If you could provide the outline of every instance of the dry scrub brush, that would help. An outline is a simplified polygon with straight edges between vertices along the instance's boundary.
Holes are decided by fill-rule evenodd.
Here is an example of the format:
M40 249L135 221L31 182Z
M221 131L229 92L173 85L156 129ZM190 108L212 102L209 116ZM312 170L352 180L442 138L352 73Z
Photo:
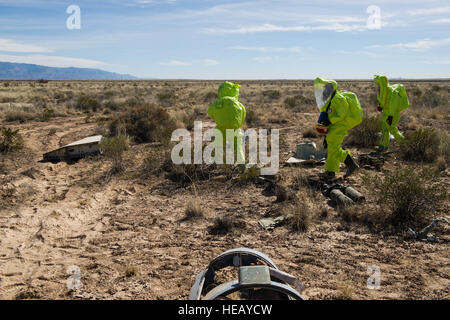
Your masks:
M415 228L419 228L430 222L434 215L434 211L438 209L443 200L447 199L447 187L439 180L439 172L431 168L407 168L403 169L399 169L391 173L387 172L382 179L377 175L367 175L363 176L363 181L372 191L380 208L377 214L382 225L387 227L391 225L397 230L407 227Z
M109 171L109 175L112 174L118 173L123 171L125 167L123 161L123 153L129 148L127 136L123 135L118 135L120 136L109 138L103 138L99 146L102 153L106 158L112 161L112 166Z
M300 189L294 197L292 201L288 202L284 208L283 206L283 214L286 218L287 225L291 227L293 231L306 232L309 228L312 222L312 208L308 194L305 189Z
M0 127L0 153L7 153L19 150L23 148L24 144L22 136L19 134L19 130L14 130L10 128L4 127Z
M172 132L179 127L177 121L164 109L152 104L146 104L126 109L124 112L114 117L110 123L109 128L111 134L116 134L123 129L128 135L132 136L137 143L152 142L160 142L164 144L168 144L171 138Z
M448 143L448 137L443 136L442 139L435 130L427 128L420 128L416 131L410 132L406 132L404 141L401 142L399 146L399 151L402 158L407 161L425 162L429 163L435 161L440 154L441 147L441 143ZM447 142L444 140L447 139Z
M381 126L381 117L378 115L369 116L365 115L361 123L357 126L349 131L349 135L346 140L346 145L359 147L364 148L371 148L375 146L379 142L380 138Z

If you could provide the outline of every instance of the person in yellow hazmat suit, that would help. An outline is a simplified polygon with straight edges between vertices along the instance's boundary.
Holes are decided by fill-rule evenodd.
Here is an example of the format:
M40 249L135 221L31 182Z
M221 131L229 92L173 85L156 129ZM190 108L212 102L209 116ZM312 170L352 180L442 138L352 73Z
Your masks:
M390 134L392 134L397 141L403 141L404 137L397 127L400 119L400 112L408 108L410 104L404 86L400 84L389 85L387 77L383 76L375 75L374 80L377 86L377 97L379 104L377 108L378 111L382 112L382 135L379 147L378 146L379 151L383 151L387 150L390 142Z
M244 123L246 115L246 108L238 101L240 85L226 81L219 86L218 93L218 99L209 106L207 113L216 122L216 128L222 135L222 145L218 144L219 141L216 136L215 142L217 143L215 148L225 147L227 142L231 145L229 146L234 149L234 152L237 156L237 163L241 164L245 164L245 157L242 142L243 135L241 128ZM234 130L234 136L227 137L226 133L227 129Z
M316 78L314 82L314 88L317 105L320 111L319 119L316 128L319 134L326 135L324 144L327 149L327 158L325 166L325 178L330 179L335 178L335 173L339 172L340 163L345 163L347 170L344 177L348 177L359 167L351 156L349 151L341 148L344 139L348 134L348 130L358 125L362 122L363 112L357 97L354 93L337 89L337 81L320 78Z

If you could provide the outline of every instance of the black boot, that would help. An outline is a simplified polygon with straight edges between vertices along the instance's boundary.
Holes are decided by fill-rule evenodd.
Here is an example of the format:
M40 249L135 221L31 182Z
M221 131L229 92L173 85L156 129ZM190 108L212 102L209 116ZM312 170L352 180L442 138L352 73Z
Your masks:
M347 171L343 178L346 178L350 176L350 175L358 169L359 169L359 167L352 157L351 157L349 153L346 158L344 163L347 167Z
M335 172L325 171L324 173L320 174L320 176L323 180L328 181L330 181L334 179L335 177Z

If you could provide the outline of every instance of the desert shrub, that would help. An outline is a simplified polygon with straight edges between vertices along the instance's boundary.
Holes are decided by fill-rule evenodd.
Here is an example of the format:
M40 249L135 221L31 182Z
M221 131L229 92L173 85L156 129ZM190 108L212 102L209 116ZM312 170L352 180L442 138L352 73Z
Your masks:
M84 111L91 111L96 112L101 106L97 100L98 99L84 95L77 99L75 106L75 108Z
M182 117L182 121L184 125L187 130L191 130L194 129L194 123L197 117L196 117L195 113L186 114L185 112Z
M13 103L17 101L17 98L11 97L3 97L1 98L0 99L0 103Z
M422 91L419 88L415 87L409 90L413 96L418 97L420 97L422 95Z
M35 118L35 114L31 112L26 112L23 110L10 110L5 113L4 118L6 122L13 122L18 121L22 123L28 121L32 120Z
M128 265L125 269L125 276L128 277L132 277L137 275L138 273L138 268L136 266L132 265Z
M351 283L345 282L341 282L337 287L336 293L334 297L334 299L339 300L351 300L353 299L355 295L355 291Z
M379 134L381 131L381 121L380 116L364 116L362 122L357 126L349 130L349 135L346 140L347 145L365 148L370 148L374 146L378 143L380 138Z
M295 98L291 97L287 97L284 101L284 102L288 107L293 108L296 106L297 102L297 100Z
M189 220L201 218L205 216L206 211L205 207L202 206L198 199L193 199L189 200L186 206L185 213L185 220Z
M277 90L266 90L268 91L263 91L263 96L268 98L271 99L275 100L280 98L281 97L281 93Z
M432 162L439 156L440 141L439 137L436 131L432 129L426 128L420 128L416 131L408 132L405 135L405 139L400 144L399 152L402 158L407 161Z
M120 172L124 170L123 154L128 148L128 143L126 135L120 135L115 137L109 138L103 138L99 146L99 148L104 156L112 161L112 168L110 169L110 173L116 173Z
M9 207L13 205L17 197L17 192L16 188L12 186L0 185L0 209L3 209Z
M210 234L215 235L224 235L228 233L229 233L235 229L241 229L245 227L245 222L237 218L234 218L230 216L225 216L223 217L217 217L214 221L213 225L208 230Z
M435 167L440 171L445 171L447 167L447 162L445 158L441 156L437 158L434 163L435 163Z
M298 231L303 232L307 231L311 224L312 220L312 213L307 198L308 198L306 190L301 189L294 198L293 201L289 202L283 209L283 214L286 218L286 222L294 231Z
M218 92L212 91L208 92L205 96L204 101L206 102L210 102L218 98L217 93Z
M439 91L443 90L443 87L437 85L433 85L431 89L433 90L431 91Z
M172 132L177 128L177 123L175 119L170 116L166 110L155 105L142 105L132 108L128 108L122 113L114 117L110 122L109 129L111 134L117 134L121 129L125 130L128 135L132 136L137 143L154 142L168 143L170 140Z
M313 105L314 104L314 100L305 96L300 94L293 97L287 97L284 101L285 105L297 112L301 112L306 110L307 108L308 107Z
M103 102L103 106L106 110L110 110L115 111L120 110L120 106L119 103L113 100L107 100Z
M302 132L303 137L306 138L317 138L318 136L317 131L312 128L308 128Z
M255 165L256 166L252 166L249 168L245 168L242 173L241 172L237 178L238 183L239 182L248 182L255 183L257 182L259 177L260 177L260 171L261 171L259 167ZM227 168L229 167L224 167Z
M52 109L46 108L42 111L41 118L43 121L47 121L54 117L55 115L54 110Z
M252 109L250 108L249 107L246 111L246 120L247 124L251 125L255 125L259 123L260 121L259 115Z
M145 104L142 98L138 96L136 96L134 97L128 98L125 102L125 106L128 107L134 107Z
M429 90L424 93L424 94L421 99L421 104L425 107L430 107L432 108L447 104L446 99L445 99L441 96L430 90Z
M171 160L171 154L170 150L162 150L162 148L158 148L155 150L151 150L144 159L141 167L139 171L139 177L144 179L153 177L159 174L163 171L170 171L174 165Z
M386 226L391 225L395 228L413 227L411 228L421 227L425 224L429 223L433 216L434 211L447 196L447 190L445 186L439 179L439 172L431 168L423 168L420 170L416 168L406 168L397 170L391 173L387 173L382 179L379 175L367 176L363 176L363 181L372 191L376 198L377 203L380 205L380 211L376 214L380 215L380 221Z
M293 97L301 104L310 105L314 105L315 101L314 99L307 97L303 95L297 95Z
M104 95L103 93L104 98L110 98L116 95L116 92L112 90L108 90L104 92ZM106 87L105 88L106 90Z
M172 91L165 91L160 93L159 93L156 95L158 99L161 103L168 104L173 104L176 100L176 96L174 92Z
M3 85L5 88L10 86L10 83L8 82L4 82Z
M24 142L23 144L23 139L19 133L19 130L14 130L10 128L4 127L0 127L0 153L6 153L19 150L23 148Z
M448 161L450 161L450 135L444 132L443 132L439 134L438 135L440 140L439 153L440 156Z
M212 171L215 165L197 164L186 164L174 165L170 158L163 162L162 169L167 173L166 178L173 182L177 183L184 187L196 181L209 180L213 173Z

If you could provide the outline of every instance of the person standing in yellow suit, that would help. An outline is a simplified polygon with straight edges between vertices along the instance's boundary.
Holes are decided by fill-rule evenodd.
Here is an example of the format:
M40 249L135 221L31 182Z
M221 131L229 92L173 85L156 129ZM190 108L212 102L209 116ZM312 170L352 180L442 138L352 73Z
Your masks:
M392 134L397 141L403 141L404 137L398 129L397 126L400 119L400 112L408 108L410 104L404 86L400 84L389 85L387 77L383 76L375 75L374 80L377 85L377 97L379 104L377 110L383 113L382 120L382 135L379 147L377 148L381 151L387 150L390 142L390 134Z
M239 95L239 89L240 85L226 81L219 86L218 93L218 99L209 106L207 113L216 123L216 129L221 133L222 137L221 145L219 139L215 138L216 150L223 149L228 141L230 147L234 149L234 153L237 154L237 164L245 164L245 156L242 144L243 136L241 129L240 129L244 123L246 115L246 108L238 101ZM227 129L233 130L234 134L235 135L227 137L226 133Z
M348 134L348 130L358 125L362 122L363 112L357 97L354 93L346 91L337 90L337 81L320 78L316 78L314 82L315 97L320 113L318 124L315 129L321 134L326 135L324 146L328 149L325 167L325 175L327 179L331 179L335 177L335 173L339 172L340 163L344 163L347 167L345 178L351 175L359 167L351 156L349 151L341 148L344 139Z

